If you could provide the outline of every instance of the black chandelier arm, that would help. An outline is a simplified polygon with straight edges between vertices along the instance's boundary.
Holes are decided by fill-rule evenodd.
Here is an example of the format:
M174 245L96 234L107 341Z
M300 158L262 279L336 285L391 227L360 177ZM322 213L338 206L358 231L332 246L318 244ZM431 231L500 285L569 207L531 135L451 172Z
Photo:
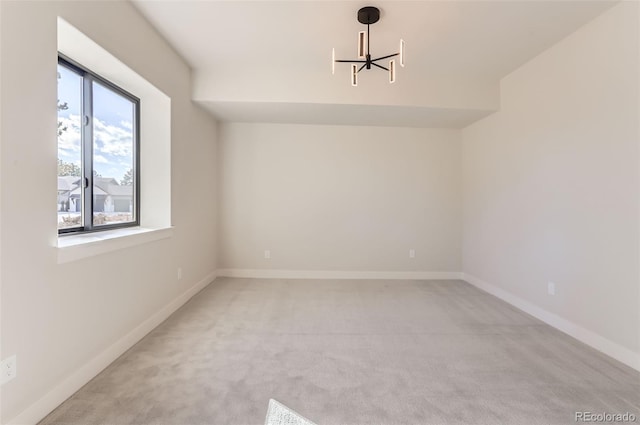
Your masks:
M358 69L357 73L358 73L363 70L364 67L365 69L366 63L365 63Z
M386 71L388 71L390 70L385 67L377 64L378 63L372 62L372 66L373 65Z
M335 60L335 62L340 63L362 63L366 64L367 61L365 60Z
M398 54L400 53L396 53L388 55L379 58L373 59L372 58L372 62L378 61L381 60L386 59L400 55Z

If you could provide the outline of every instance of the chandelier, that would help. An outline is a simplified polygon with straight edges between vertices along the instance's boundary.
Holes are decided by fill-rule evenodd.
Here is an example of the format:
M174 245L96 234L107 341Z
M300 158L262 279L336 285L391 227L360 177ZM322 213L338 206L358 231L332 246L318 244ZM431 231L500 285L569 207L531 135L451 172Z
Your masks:
M395 59L391 59L388 63L388 67L381 65L376 62L399 56L399 62L401 67L405 67L405 45L404 40L400 40L399 52L372 59L370 52L370 26L378 21L380 17L380 10L375 7L370 6L359 9L356 17L360 23L366 25L367 29L358 33L358 42L357 47L358 55L358 59L350 60L345 60L335 59L335 47L332 51L332 74L335 74L335 63L351 63L351 82L352 86L358 86L358 74L364 69L371 70L372 66L388 72L390 84L396 82L396 63Z

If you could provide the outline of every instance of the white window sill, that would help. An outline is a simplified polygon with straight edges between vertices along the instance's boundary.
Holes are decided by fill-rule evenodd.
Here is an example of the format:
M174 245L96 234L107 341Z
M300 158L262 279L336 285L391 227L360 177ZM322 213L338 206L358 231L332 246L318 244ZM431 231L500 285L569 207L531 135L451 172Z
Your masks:
M57 246L58 264L76 261L82 259L155 241L173 236L173 227L157 229L134 227L107 231L75 235L59 236Z

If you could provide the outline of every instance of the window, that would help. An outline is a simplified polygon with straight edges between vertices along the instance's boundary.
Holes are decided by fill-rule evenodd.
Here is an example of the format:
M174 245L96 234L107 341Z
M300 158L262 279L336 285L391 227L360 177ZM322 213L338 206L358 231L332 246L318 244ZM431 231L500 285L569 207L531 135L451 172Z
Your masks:
M57 198L58 230L60 234L96 231L139 225L140 206L139 179L139 128L140 104L139 99L60 54L58 62L58 193Z

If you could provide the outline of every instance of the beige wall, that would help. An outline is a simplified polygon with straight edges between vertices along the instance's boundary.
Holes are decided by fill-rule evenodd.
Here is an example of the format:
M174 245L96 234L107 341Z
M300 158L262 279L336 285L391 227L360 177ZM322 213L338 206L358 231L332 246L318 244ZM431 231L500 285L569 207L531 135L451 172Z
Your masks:
M103 351L215 270L216 124L190 101L190 70L128 2L2 2L1 41L2 114L1 195L2 240L1 345L2 358L17 354L18 377L2 386L1 411L3 423L12 418L66 380ZM175 230L170 238L59 265L57 261L56 234L56 24L58 15L79 29L170 97L172 104L172 220ZM184 279L178 281L176 271L181 265Z
M607 12L503 79L501 86L502 102L501 111L463 130L464 210L464 232L463 259L465 272L576 325L605 339L631 353L640 353L639 234L638 92L639 70L638 5L634 2L624 2ZM548 281L556 283L556 296L547 295Z
M220 177L220 238L219 267L225 269L278 269L291 270L460 272L460 211L461 203L459 130L271 124L221 124L219 161ZM409 259L409 249L416 249L416 258ZM264 259L264 250L271 250L271 259Z

